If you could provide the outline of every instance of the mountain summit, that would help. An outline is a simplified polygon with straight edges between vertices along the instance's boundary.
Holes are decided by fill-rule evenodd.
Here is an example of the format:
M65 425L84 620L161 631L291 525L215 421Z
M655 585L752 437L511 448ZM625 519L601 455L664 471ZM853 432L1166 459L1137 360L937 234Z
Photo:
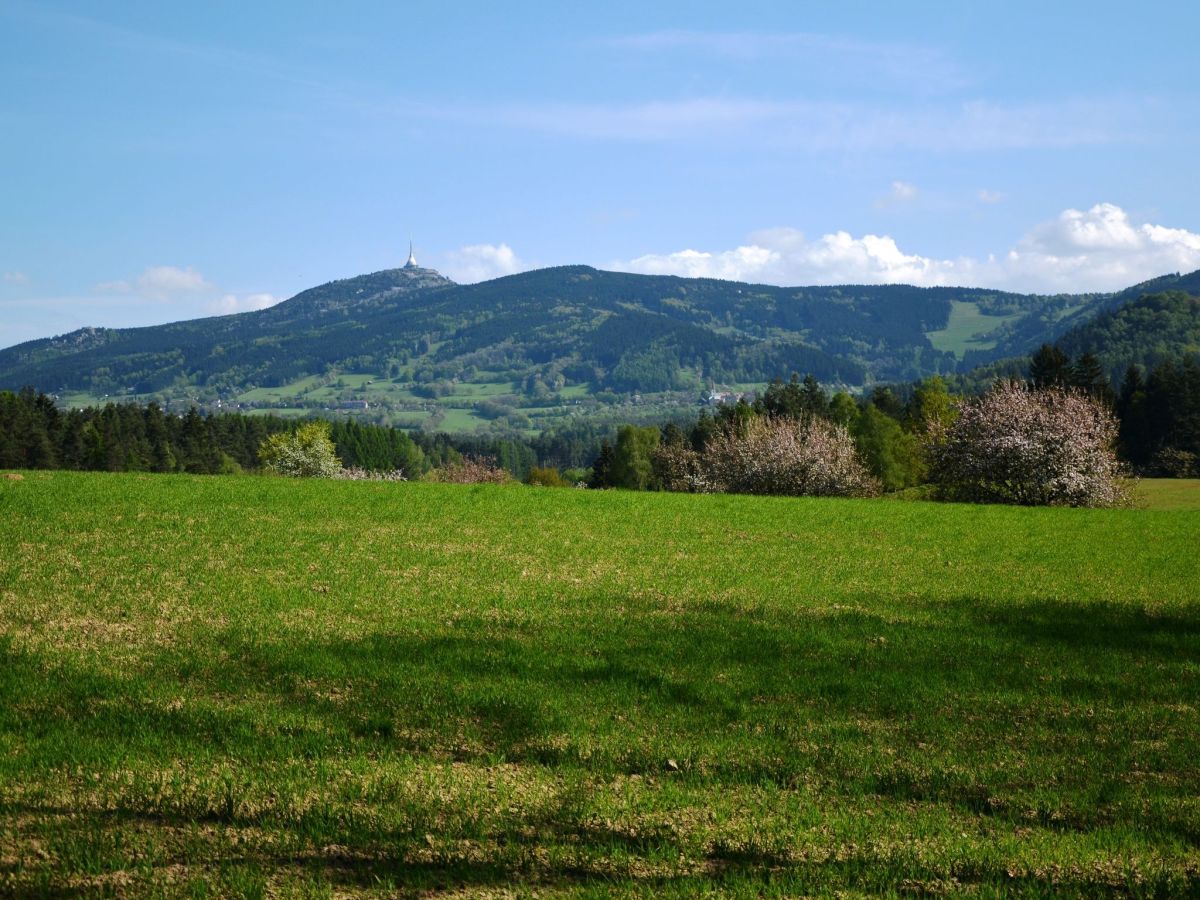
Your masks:
M412 255L404 267L384 270L378 272L330 282L304 291L264 312L275 312L275 316L266 318L277 320L281 314L288 318L297 315L345 310L362 306L370 307L400 302L416 293L455 286L454 282L433 269L417 266Z

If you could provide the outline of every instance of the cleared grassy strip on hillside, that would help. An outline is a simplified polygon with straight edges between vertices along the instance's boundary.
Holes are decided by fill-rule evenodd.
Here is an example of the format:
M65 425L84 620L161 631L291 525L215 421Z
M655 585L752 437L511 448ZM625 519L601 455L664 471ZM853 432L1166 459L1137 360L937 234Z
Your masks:
M744 893L961 889L1184 894L1200 891L1200 609L1199 514L1186 512L1035 510L965 506L209 477L29 473L0 487L0 893L85 889L182 891L206 883L218 892L494 889L519 881L549 890L689 895L711 886Z
M935 349L954 353L961 359L965 352L970 349L985 350L993 348L998 341L981 339L983 335L990 333L1000 326L1023 318L1021 313L1004 316L994 316L983 313L976 302L952 300L949 320L945 329L927 332L926 336Z

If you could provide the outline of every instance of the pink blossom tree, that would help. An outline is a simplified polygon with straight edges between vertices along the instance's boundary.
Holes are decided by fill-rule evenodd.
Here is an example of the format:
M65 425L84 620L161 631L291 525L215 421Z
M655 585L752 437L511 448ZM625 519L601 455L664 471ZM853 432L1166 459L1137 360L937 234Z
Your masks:
M1056 387L1035 389L1018 382L1000 382L983 396L963 401L957 422L931 431L929 447L932 479L942 498L972 502L1103 507L1129 504L1123 469L1114 450L1119 425L1108 407L1082 392Z
M656 467L668 489L701 492L823 496L870 496L878 493L878 485L860 460L852 438L844 427L820 418L808 417L801 419L755 417L739 424L732 423L714 437L700 454L682 444L661 447L656 457Z

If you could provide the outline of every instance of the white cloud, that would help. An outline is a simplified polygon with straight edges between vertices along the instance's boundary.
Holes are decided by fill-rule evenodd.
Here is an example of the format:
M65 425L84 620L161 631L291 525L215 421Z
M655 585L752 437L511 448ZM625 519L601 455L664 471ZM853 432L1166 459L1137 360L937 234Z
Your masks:
M686 250L664 255L645 255L617 267L625 270L649 274L673 274L687 277L716 278L731 280L760 280L761 273L773 271L782 262L782 255L778 250L756 245L738 247L733 250L714 253Z
M944 284L953 283L958 264L950 260L936 260L904 253L891 237L867 234L858 239L844 231L827 234L811 242L800 231L789 228L776 228L752 233L751 244L730 251L709 253L687 250L663 256L647 255L617 267L650 274L674 274L789 285L824 283L889 283Z
M278 304L283 299L268 293L257 293L246 295L240 297L234 294L228 293L209 304L210 311L223 315L265 309Z
M240 295L222 290L192 267L151 266L134 278L111 281L96 285L96 292L107 295L124 295L123 305L143 303L162 304L172 307L176 315L228 314L265 309L278 303L283 299L265 291Z
M448 254L446 269L448 277L460 283L473 283L520 272L529 268L506 243L502 243L498 245L488 244L468 245Z
M1002 192L988 189L980 189L977 193L977 197L980 202L988 204L994 204L999 203L1005 199L1005 195Z
M216 287L205 280L201 274L190 267L181 269L173 266L151 266L133 280L119 280L106 282L96 285L97 290L106 293L130 293L145 299L158 302L167 302L193 297L214 291Z
M18 285L25 285L29 284L30 280L29 276L22 272L18 271L7 271L3 273L3 282Z
M916 200L920 192L913 183L897 180L892 182L889 192L876 201L876 207L882 209L908 204Z
M947 259L904 252L891 236L867 234L857 238L842 230L811 241L796 229L778 228L750 234L750 243L729 251L703 252L689 249L661 255L650 254L611 266L619 270L790 285L853 283L905 283L926 286L978 286L1048 293L1117 290L1164 273L1200 269L1200 234L1153 224L1134 224L1124 210L1112 204L1099 204L1086 211L1066 210L1054 220L1036 226L1008 252L982 259L966 257Z
M202 275L190 267L183 269L170 266L155 266L147 269L138 277L135 284L137 292L148 299L165 301L188 295L192 295L213 289L213 285L209 284Z
M1100 203L1085 211L1068 209L1051 221L1038 225L1006 255L1000 265L1014 283L1039 282L1050 290L1103 290L1126 286L1169 272L1190 271L1200 268L1200 233L1148 223L1135 224L1123 208L1109 203Z
M111 281L96 285L93 293L83 295L26 297L19 299L0 299L0 348L17 342L71 331L84 326L137 327L220 314L227 314L264 309L280 302L281 297L265 292L239 294L223 291L194 269L169 266L152 266L133 278Z

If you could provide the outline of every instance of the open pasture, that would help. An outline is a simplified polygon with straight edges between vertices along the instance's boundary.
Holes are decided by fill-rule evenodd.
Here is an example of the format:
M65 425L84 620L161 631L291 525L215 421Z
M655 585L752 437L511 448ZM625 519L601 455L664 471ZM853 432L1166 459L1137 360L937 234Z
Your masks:
M1098 511L356 482L29 472L0 489L0 894L87 893L297 894L501 890L520 885L551 893L689 895L711 889L744 894L943 892L1194 895L1200 885L1200 511Z

